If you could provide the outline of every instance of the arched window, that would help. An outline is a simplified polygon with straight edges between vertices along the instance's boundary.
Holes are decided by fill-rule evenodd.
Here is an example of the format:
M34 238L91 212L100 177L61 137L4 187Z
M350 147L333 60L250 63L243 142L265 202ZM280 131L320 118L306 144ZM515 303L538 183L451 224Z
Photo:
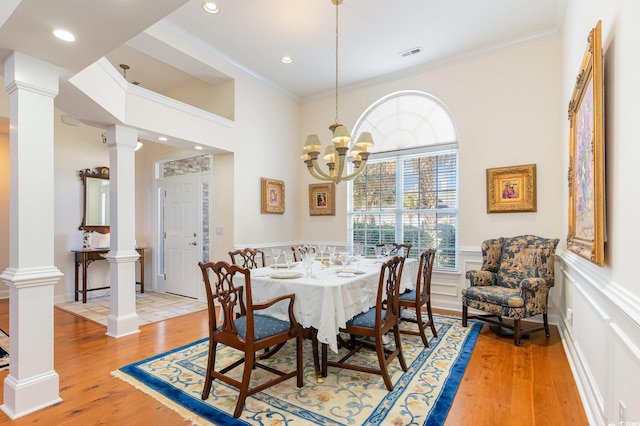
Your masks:
M412 244L411 257L417 257L425 249L434 248L438 251L435 265L438 269L457 270L458 176L458 138L456 126L451 113L441 101L426 93L414 91L395 92L379 100L369 107L355 125L353 135L366 131L371 132L376 145L372 148L366 170L349 183L348 217L350 242L364 244L366 254L373 253L376 243L394 242Z

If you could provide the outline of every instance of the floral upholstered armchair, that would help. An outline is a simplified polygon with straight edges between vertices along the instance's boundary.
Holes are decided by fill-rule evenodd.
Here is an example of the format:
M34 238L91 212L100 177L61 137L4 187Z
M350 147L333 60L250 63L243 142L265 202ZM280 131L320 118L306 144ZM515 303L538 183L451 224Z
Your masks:
M462 323L466 328L468 319L476 318L498 326L513 330L514 344L519 347L521 337L537 331L545 330L547 337L549 333L547 313L549 289L554 286L554 266L555 250L559 240L539 237L531 235L524 235L516 237L485 240L481 245L483 260L481 270L472 270L465 272L471 286L462 290ZM530 317L543 314L544 326L525 330L521 329L521 319ZM468 316L468 308L484 311L484 314ZM503 323L503 317L511 319L513 324Z

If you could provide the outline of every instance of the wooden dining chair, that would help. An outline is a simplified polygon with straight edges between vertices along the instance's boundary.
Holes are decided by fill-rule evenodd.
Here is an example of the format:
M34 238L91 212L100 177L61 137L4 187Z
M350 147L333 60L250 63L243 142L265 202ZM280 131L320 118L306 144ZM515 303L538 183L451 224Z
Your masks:
M410 308L415 310L418 331L408 330L404 328L399 329L401 333L420 336L425 347L429 347L428 340L425 333L425 328L430 327L434 337L438 337L433 319L430 299L431 283L431 279L435 256L436 252L433 248L422 252L420 258L416 284L414 289L403 293L399 295L399 303L400 309L406 308ZM426 306L426 312L429 319L425 323L422 316L422 306ZM401 318L402 321L414 321L411 319Z
M238 264L243 267L251 269L262 267L266 266L264 250L259 249L245 248L237 250L228 252L231 259L232 264Z
M348 321L344 328L340 328L340 332L351 335L350 342L342 342L350 351L337 362L328 361L327 344L322 344L322 370L323 376L327 376L327 367L335 367L381 375L387 389L391 391L393 387L388 370L389 364L397 357L403 371L407 371L407 366L403 355L399 331L399 289L405 257L395 256L382 264L378 284L376 306L363 313L357 315ZM364 347L372 347L376 351L379 365L378 369L371 367L347 363L345 362ZM388 332L393 332L395 346L392 350L385 348L381 337ZM356 338L357 336L368 337L375 339L375 345Z
M206 400L210 393L214 379L220 380L238 389L239 394L233 417L238 418L244 409L246 397L293 377L297 377L297 387L303 387L302 331L294 316L293 309L295 294L284 295L256 305L252 300L250 270L222 261L215 263L211 262L198 264L201 269L207 295L209 324L209 351L204 388L201 399ZM288 341L292 339L296 340L296 369L291 372L284 372L256 361L255 352ZM215 370L216 352L218 343L242 352L242 358L219 370ZM285 303L288 299L288 321L257 313L277 303ZM251 372L257 367L276 375L276 377L250 388ZM242 379L239 381L225 374L240 365L244 365ZM216 320L214 300L219 304L223 312L221 324ZM244 275L242 286L238 286L233 282L235 274ZM244 316L235 316L238 308L247 312ZM240 289L244 288L244 302Z
M412 246L411 244L389 243L379 243L375 246L383 248L388 244L392 245L391 252L386 254L392 256L399 256L403 249L404 249L403 257L409 257Z
M293 253L293 258L294 262L297 262L302 261L302 256L303 254L308 252L309 251L315 252L315 247L312 245L302 244L304 245L296 245L291 247L291 249Z

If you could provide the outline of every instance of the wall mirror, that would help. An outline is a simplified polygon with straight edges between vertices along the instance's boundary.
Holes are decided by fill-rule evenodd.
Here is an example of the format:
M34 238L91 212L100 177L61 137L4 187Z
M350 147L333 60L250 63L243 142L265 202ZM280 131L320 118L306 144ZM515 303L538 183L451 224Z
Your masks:
M78 172L83 183L83 190L84 194L83 205L83 216L82 223L79 228L80 230L101 232L102 234L109 233L109 227L110 223L109 218L109 167L97 167L93 169L85 169Z

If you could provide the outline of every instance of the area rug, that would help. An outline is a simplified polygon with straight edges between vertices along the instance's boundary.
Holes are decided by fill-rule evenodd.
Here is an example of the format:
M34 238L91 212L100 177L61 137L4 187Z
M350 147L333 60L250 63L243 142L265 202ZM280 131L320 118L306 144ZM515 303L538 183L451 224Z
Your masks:
M0 371L3 371L9 367L9 337L4 330L0 329Z
M185 297L162 293L148 291L144 293L136 293L136 312L139 317L139 325L143 325L207 309L207 303ZM73 302L68 302L55 305L55 307L97 323L103 326L107 327L107 317L110 311L110 295L105 296L89 298L84 305L81 301Z
M468 328L461 327L461 319L434 315L438 337L430 339L430 348L425 348L418 336L402 335L402 344L409 371L403 373L397 361L392 362L390 372L394 388L391 392L387 391L380 376L330 367L324 383L318 383L315 377L309 341L305 341L304 365L305 379L303 388L297 388L293 378L248 398L241 416L237 420L232 417L238 394L237 389L215 380L211 394L205 402L201 400L208 353L208 338L124 367L111 373L166 405L196 425L354 425L443 425L482 326L479 322L470 322ZM275 368L290 372L295 364L295 346L292 340L269 360ZM216 365L226 366L239 357L238 351L219 345L216 358ZM376 352L364 350L352 358L353 362L377 365ZM252 382L263 382L269 373L257 368L253 373ZM236 368L237 378L242 374L242 368ZM339 356L329 351L332 358Z

